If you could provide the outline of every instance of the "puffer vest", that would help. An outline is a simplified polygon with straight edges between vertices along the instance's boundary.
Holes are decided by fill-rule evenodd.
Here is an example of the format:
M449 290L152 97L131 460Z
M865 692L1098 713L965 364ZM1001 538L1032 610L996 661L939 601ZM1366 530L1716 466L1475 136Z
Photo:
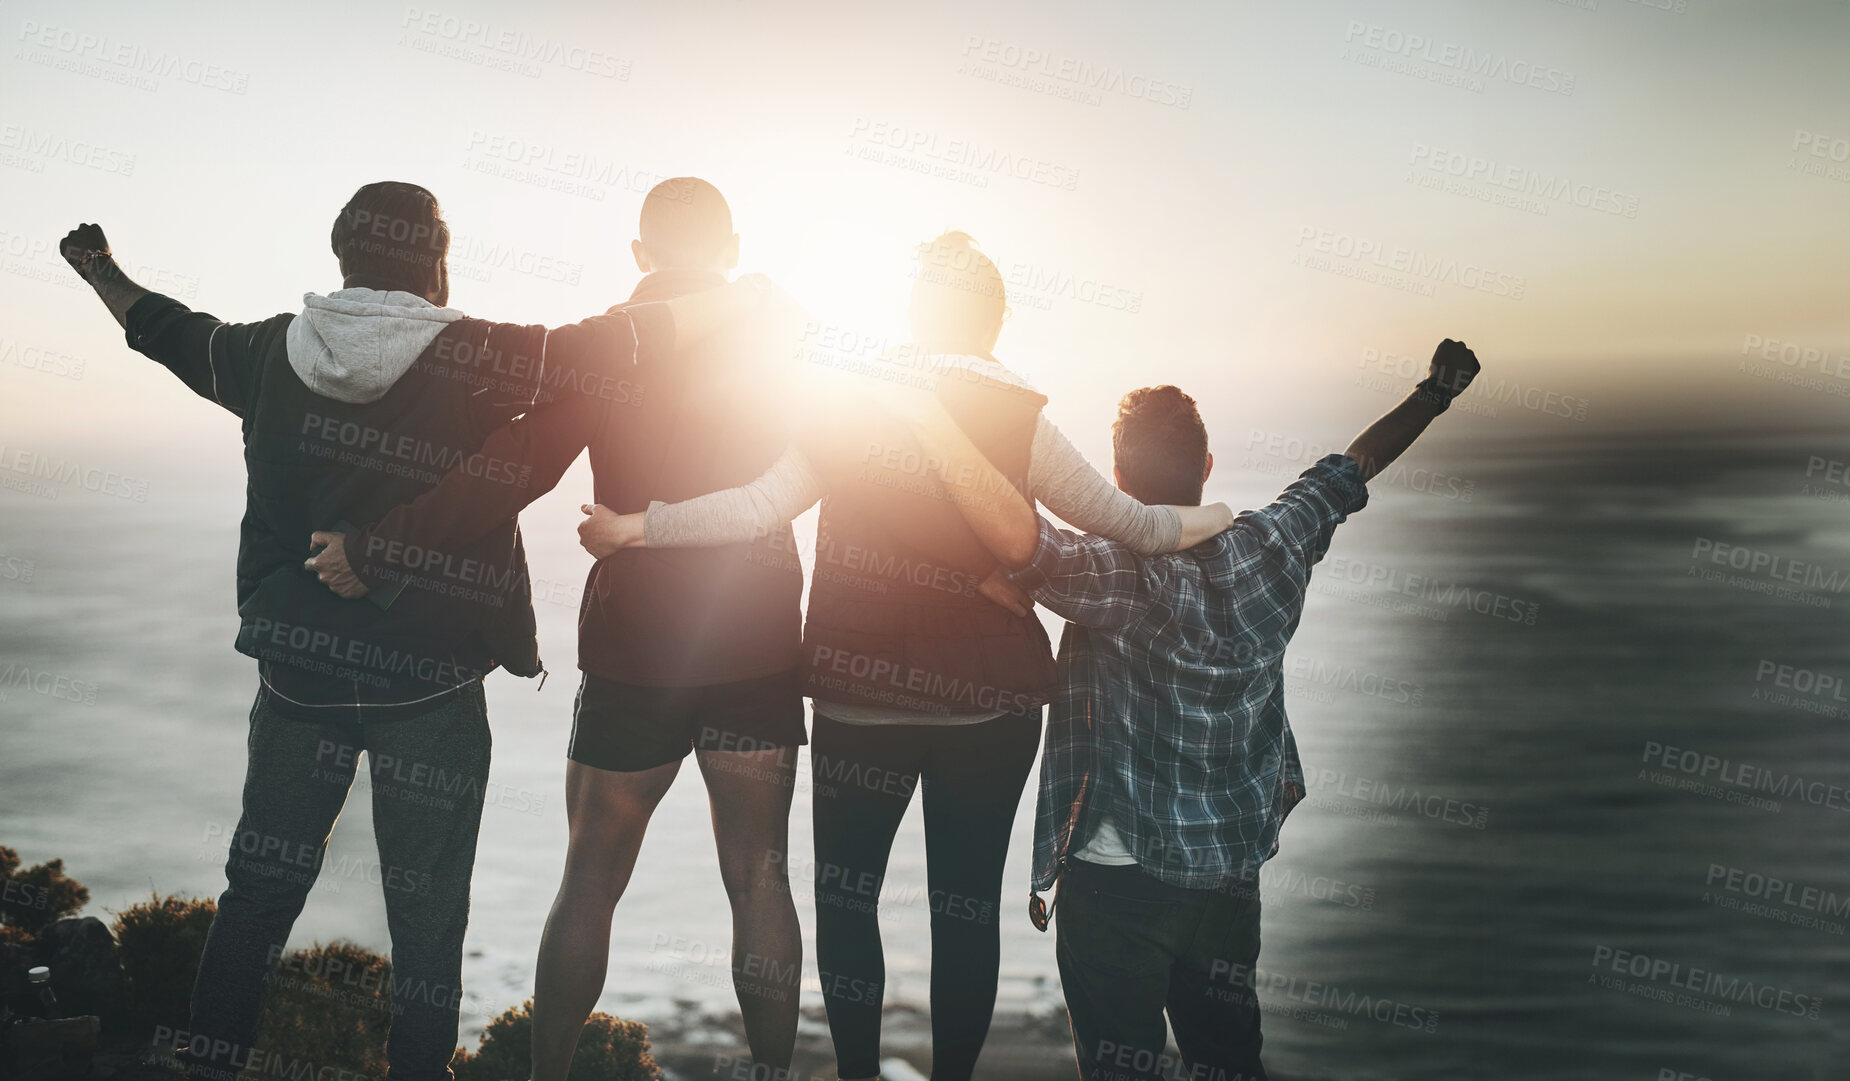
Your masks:
M804 637L806 693L818 699L941 713L1021 712L1047 703L1056 681L1048 634L1036 616L1017 616L978 594L977 585L996 564L963 519L955 499L994 499L976 477L953 473L927 455L902 422L875 409L833 419L827 431L804 439L804 448L825 484ZM938 382L938 396L965 433L1018 493L1026 496L1030 450L1044 395L960 369L948 369Z

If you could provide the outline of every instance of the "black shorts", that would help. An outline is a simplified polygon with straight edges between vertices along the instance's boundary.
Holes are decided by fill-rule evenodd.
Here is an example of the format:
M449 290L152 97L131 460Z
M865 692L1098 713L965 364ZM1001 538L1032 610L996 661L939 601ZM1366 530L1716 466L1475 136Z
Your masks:
M586 674L578 694L568 758L598 769L621 772L642 771L685 758L692 750L753 751L800 746L807 742L800 671L795 669L769 676L736 682L692 687L659 687L617 683Z

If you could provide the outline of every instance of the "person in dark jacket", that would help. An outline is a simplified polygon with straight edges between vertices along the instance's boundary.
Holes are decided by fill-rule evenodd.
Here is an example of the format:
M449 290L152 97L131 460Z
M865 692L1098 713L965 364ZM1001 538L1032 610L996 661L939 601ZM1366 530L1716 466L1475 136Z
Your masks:
M123 326L129 345L170 369L187 387L241 419L248 483L237 564L238 650L258 660L259 687L250 718L243 809L226 866L227 883L201 959L181 1056L193 1077L228 1081L253 1061L267 977L313 884L363 749L368 759L393 961L390 1078L447 1078L458 1035L462 946L490 746L481 679L496 666L527 677L540 671L524 551L513 515L380 593L391 605L341 601L316 581L308 537L349 521L370 522L458 467L515 488L528 482L519 464L478 453L486 436L538 402L628 395L635 352L670 354L678 337L693 341L751 296L647 306L555 329L474 320L446 306L448 230L434 195L413 183L381 182L361 187L335 218L330 240L344 279L341 291L306 297L303 313L232 325L139 287L116 265L101 227L84 223L64 238L60 251Z

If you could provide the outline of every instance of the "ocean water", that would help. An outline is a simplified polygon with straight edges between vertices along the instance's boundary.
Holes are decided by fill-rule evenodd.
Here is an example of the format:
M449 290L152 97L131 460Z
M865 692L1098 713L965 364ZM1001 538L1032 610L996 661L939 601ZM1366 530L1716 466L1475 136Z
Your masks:
M1344 1079L1842 1078L1850 1075L1850 709L1842 587L1850 574L1849 491L1814 463L1850 460L1850 439L1832 433L1575 439L1564 432L1459 454L1419 447L1337 536L1286 664L1291 713L1312 783L1262 880L1265 916L1260 975L1270 1064L1284 1077ZM234 469L148 460L146 502L69 487L0 490L0 839L30 862L57 857L92 890L93 915L160 893L215 895L237 806L254 664L235 653L231 569L242 488ZM574 689L574 608L587 561L570 530L584 478L576 473L526 515L549 681L489 680L496 760L478 860L465 978L467 1032L530 994L533 957L564 855L563 756ZM726 959L730 930L700 781L688 767L658 812L615 924L611 972L600 1008L645 1021L725 1017L734 1007ZM352 798L293 942L342 938L387 945L367 803ZM1060 1000L1051 939L1023 915L1033 790L1018 815L1004 898L1002 1014L1057 1018ZM922 837L916 808L900 833L883 902L890 1005L924 1008L930 971ZM816 1006L807 786L793 808L791 868L808 950L805 1006ZM1303 463L1259 457L1223 464L1209 497L1260 502ZM58 677L39 694L22 670Z

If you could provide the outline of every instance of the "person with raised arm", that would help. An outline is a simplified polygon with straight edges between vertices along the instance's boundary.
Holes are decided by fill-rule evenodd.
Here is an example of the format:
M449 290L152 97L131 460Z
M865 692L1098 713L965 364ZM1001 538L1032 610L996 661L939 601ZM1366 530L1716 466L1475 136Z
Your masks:
M690 755L698 766L710 802L720 881L731 913L733 980L752 1063L761 1076L788 1069L795 1044L802 966L801 934L787 876L787 840L798 747L807 742L799 674L801 571L784 553L794 544L788 528L753 542L703 550L628 552L592 567L579 611L578 664L582 672L565 759L568 851L537 955L533 1001L533 1081L563 1081L608 975L612 921L619 901L630 891L680 890L679 884L632 876L652 816ZM795 335L784 335L790 302L756 275L728 284L740 255L730 207L716 186L695 177L661 181L644 198L630 252L642 277L628 300L611 307L612 318L660 304L702 304L755 288L760 306L693 348L640 358L629 394L542 404L487 438L484 448L522 469L523 485L504 485L480 471L455 468L435 487L359 528L328 537L327 584L353 597L391 589L438 553L452 553L555 487L573 462L588 451L596 500L638 512L654 500L681 500L758 476L789 439L782 392Z
M481 681L497 666L524 677L541 672L524 549L512 512L499 516L444 563L424 565L441 588L405 590L391 606L342 600L323 587L313 533L327 538L347 520L363 523L430 488L451 465L516 489L528 481L520 465L484 449L484 437L537 404L578 398L611 399L631 394L634 360L697 343L758 303L757 291L649 305L555 329L479 320L447 306L449 230L434 195L416 184L383 182L362 186L335 216L330 238L343 288L305 297L302 312L230 324L135 284L115 261L102 228L86 222L62 239L60 253L96 292L135 349L167 368L189 389L239 419L248 481L237 562L238 651L257 659L258 688L248 724L243 806L225 867L227 882L204 946L180 1057L193 1078L229 1081L253 1059L269 974L316 879L333 825L347 799L361 751L366 751L391 944L393 1016L387 1049L392 1079L447 1079L458 1036L463 941L491 742Z
M1401 455L1477 374L1480 363L1464 343L1446 339L1434 353L1428 376L1406 399L1358 435L1343 455L1329 455L1309 468L1268 507L1225 516L1212 539L1172 555L1143 555L1116 541L1055 528L1009 487L937 397L915 397L907 415L922 446L949 471L970 478L956 502L975 533L1033 598L1067 620L1059 654L1060 688L1048 723L1036 817L1030 917L1044 931L1051 913L1037 892L1054 886L1059 909L1057 955L1081 1076L1096 1081L1141 1081L1178 1076L1262 1081L1260 1014L1253 979L1260 943L1258 868L1277 851L1280 825L1304 792L1304 776L1285 710L1282 660L1303 610L1312 567L1325 555L1337 525L1367 504L1367 482ZM1117 485L1146 502L1197 504L1214 461L1195 401L1171 385L1134 390L1123 399L1112 431ZM1165 1013L1182 1057L1180 1065L1167 1058Z

